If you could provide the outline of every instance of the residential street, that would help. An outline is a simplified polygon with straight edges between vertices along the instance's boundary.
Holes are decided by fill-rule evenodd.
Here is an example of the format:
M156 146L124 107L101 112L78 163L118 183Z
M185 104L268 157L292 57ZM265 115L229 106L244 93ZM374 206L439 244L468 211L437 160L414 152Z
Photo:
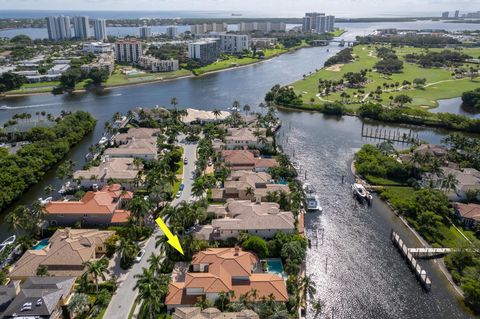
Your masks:
M113 319L124 319L128 318L129 313L134 303L137 293L133 289L136 283L134 276L142 273L142 268L148 267L147 259L152 253L156 253L155 244L155 237L163 233L157 227L153 235L145 244L145 254L141 261L141 262L134 264L130 271L126 274L124 279L119 279L119 287L113 297L105 313L104 318ZM183 201L189 201L191 198L191 192L193 181L192 174L195 170L195 165L197 144L187 144L180 142L178 144L184 148L185 156L188 160L188 164L184 166L183 175L184 190L180 198L176 199L172 202L172 205L177 205Z

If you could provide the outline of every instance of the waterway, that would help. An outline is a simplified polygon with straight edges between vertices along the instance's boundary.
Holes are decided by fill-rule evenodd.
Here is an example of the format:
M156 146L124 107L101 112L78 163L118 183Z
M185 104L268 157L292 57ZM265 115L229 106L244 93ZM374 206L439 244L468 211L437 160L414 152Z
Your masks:
M470 318L462 308L451 288L433 262L422 262L433 281L432 293L425 293L390 242L389 235L391 229L395 229L410 246L419 245L395 215L381 202L376 199L371 209L359 205L352 199L348 183L353 179L349 171L351 160L356 150L366 143L376 143L360 138L361 120L353 117L334 118L315 113L280 110L279 115L284 125L279 134L280 140L286 151L306 168L308 181L317 188L324 210L323 214L309 214L306 219L306 229L325 229L324 244L309 251L307 261L308 273L312 275L317 285L318 297L326 303L325 309L336 318ZM99 140L103 132L103 123L117 111L124 113L136 106L168 105L171 98L176 96L182 108L192 107L210 110L214 108L226 109L236 100L252 106L254 111L269 89L277 83L284 85L300 79L303 75L322 67L326 59L341 49L333 44L327 47L305 49L251 66L214 74L199 78L190 78L164 83L152 83L138 86L117 88L100 93L80 93L59 96L45 95L9 98L0 100L0 104L15 108L0 112L0 124L18 112L34 112L42 110L52 113L58 113L62 110L84 110L92 113L99 120L96 128L85 140L70 152L69 157L77 162L77 168L82 165L89 146ZM60 184L52 171L47 173L45 180L30 189L18 203L26 204L43 195L44 186L51 184L58 189ZM420 138L438 144L447 133L446 131L417 128L416 132ZM342 37L350 40L375 26L351 26L350 32ZM3 238L9 234L3 225L0 232ZM458 105L452 105L451 112L458 112ZM347 176L345 184L341 184L341 175ZM314 314L309 312L307 318L315 318ZM400 22L396 27L403 28Z

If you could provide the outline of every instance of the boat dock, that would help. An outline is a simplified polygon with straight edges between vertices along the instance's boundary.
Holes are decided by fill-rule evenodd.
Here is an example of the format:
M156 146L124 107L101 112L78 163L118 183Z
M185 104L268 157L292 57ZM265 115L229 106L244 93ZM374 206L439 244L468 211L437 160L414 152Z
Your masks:
M324 228L319 228L321 229L313 230L307 232L307 236L308 244L309 248L313 248L311 247L317 248L323 245L324 241Z
M450 248L409 248L408 251L413 256L417 258L433 258L442 257L447 254L455 251Z
M432 283L426 272L420 265L415 258L398 234L392 230L391 235L391 240L394 245L405 259L408 264L415 275L417 279L426 290L429 291Z
M361 136L367 138L377 140L381 140L395 142L405 144L414 144L418 143L419 139L418 134L413 133L411 129L408 134L406 133L402 133L399 129L395 130L378 128L379 127L366 127L364 122L362 126Z

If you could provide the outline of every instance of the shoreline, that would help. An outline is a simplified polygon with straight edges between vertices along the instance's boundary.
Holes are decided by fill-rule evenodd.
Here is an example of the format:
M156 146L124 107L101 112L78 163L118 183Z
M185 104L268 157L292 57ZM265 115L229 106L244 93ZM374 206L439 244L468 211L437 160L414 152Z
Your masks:
M377 196L379 200L383 202L389 207L389 211L395 215L406 227L410 232L420 243L424 248L431 248L431 246L408 222L403 216L398 213L398 212L391 204L388 200L385 200ZM452 277L447 268L442 258L433 261L450 284L453 289L461 299L462 301L462 307L464 304L464 294L460 287L454 282ZM355 166L355 160L353 160L350 167L351 171L355 179L361 180L364 184L369 185L356 171Z
M236 66L210 71L197 75L192 72L188 75L184 75L173 77L166 79L156 79L152 80L140 81L136 83L127 83L117 84L101 87L102 90L106 90L124 87L131 87L148 84L175 81L188 78L200 78L209 75L243 68L248 67L262 63L273 59L286 54L294 53L302 49L314 48L311 46L305 46L301 47L293 48L282 53L278 53L271 56L267 58L242 65ZM53 94L50 92L33 92L31 93L7 93L3 95L0 95L0 99L5 99L19 97L23 97L40 95ZM68 94L83 93L92 91L88 89L76 89Z

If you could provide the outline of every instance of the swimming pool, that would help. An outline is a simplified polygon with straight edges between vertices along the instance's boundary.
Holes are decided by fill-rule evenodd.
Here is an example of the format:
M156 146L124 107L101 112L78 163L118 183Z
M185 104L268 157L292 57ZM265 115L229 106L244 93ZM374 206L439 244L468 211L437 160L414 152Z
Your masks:
M43 239L45 240L41 240L39 243L32 247L32 250L41 250L48 246L49 242L48 239Z
M279 259L267 259L268 271L270 273L276 274L281 277L285 277L285 274L283 270L283 265L281 260Z

